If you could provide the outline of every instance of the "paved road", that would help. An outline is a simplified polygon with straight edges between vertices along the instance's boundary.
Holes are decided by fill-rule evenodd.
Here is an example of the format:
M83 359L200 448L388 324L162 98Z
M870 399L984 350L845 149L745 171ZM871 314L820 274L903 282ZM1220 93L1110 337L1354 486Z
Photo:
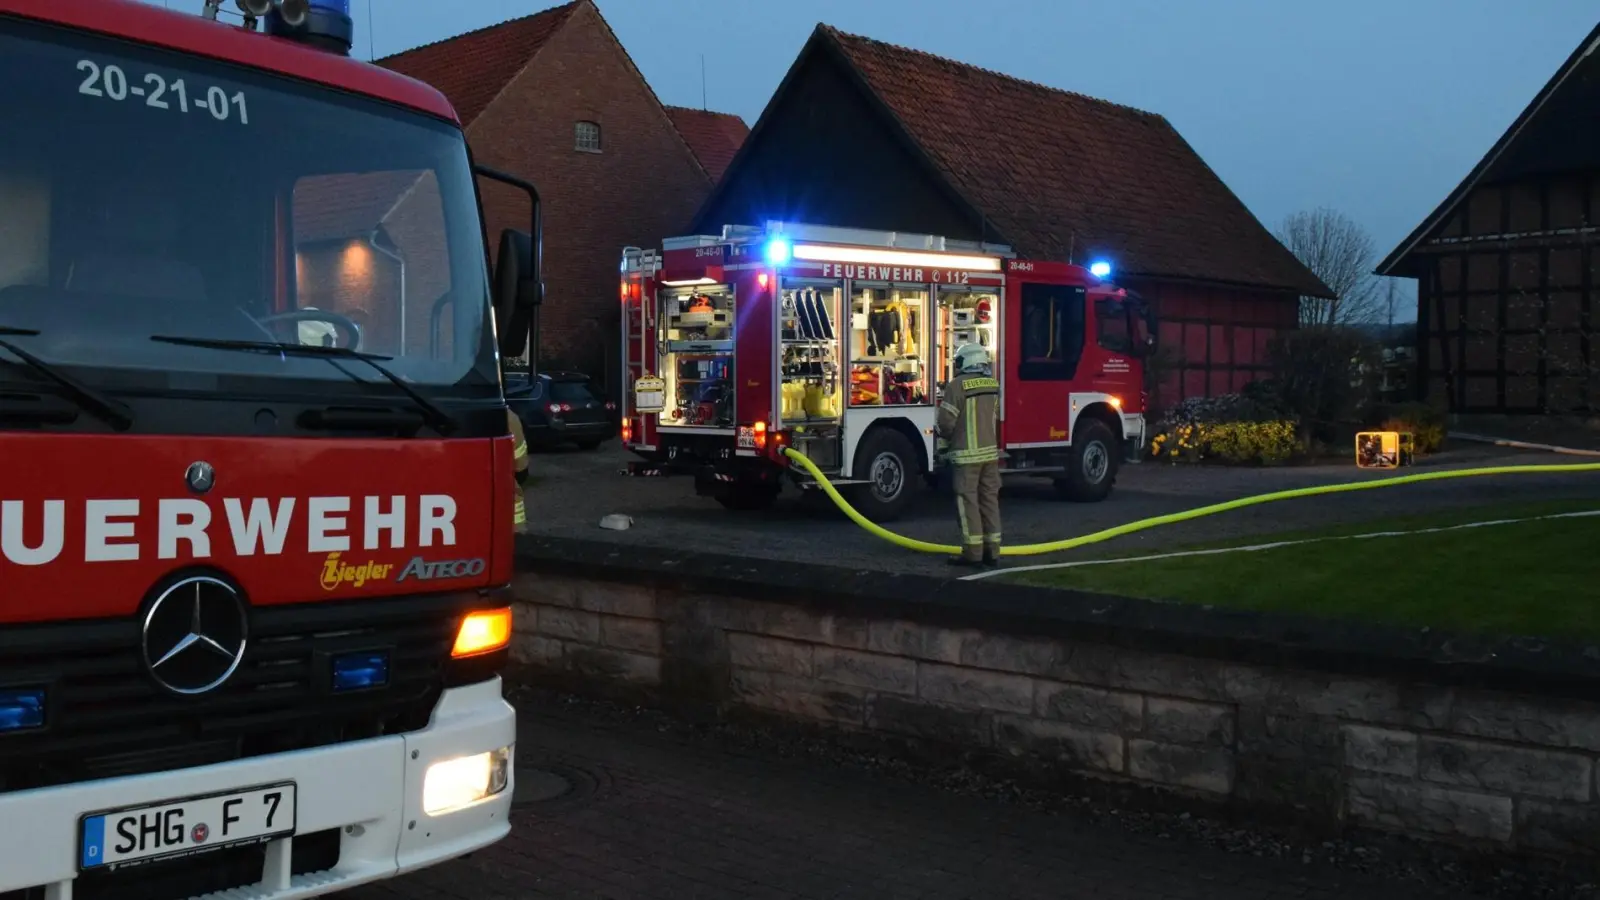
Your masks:
M553 781L532 771L535 766L562 776L575 789L563 797L522 806L514 815L512 836L471 858L342 895L345 900L552 898L748 900L832 900L836 898L1123 900L1420 900L1429 882L1408 884L1314 862L1229 852L1182 838L1141 835L1070 813L1057 815L821 762L778 758L758 750L736 753L673 733L649 720L595 722L581 714L526 710L519 742L519 785L531 793Z
M629 458L612 442L600 451L537 453L531 463L539 481L528 491L530 527L535 532L667 547L693 546L753 557L827 562L837 565L905 572L943 572L939 559L899 549L861 531L833 510L800 503L791 488L773 509L759 513L734 513L695 495L689 478L629 478L618 473ZM1260 469L1194 468L1146 463L1124 467L1112 498L1098 504L1072 504L1054 500L1048 481L1008 481L1002 496L1007 543L1032 543L1083 534L1125 522L1272 491L1386 476L1345 465ZM1431 509L1570 497L1600 500L1600 473L1469 478L1267 504L1141 533L1077 552L1098 554L1108 548L1139 549L1371 519ZM1469 445L1431 459L1412 471L1506 464L1531 465L1597 460ZM921 539L952 543L957 532L949 499L926 492L910 516L893 524L892 530ZM599 519L610 512L632 515L635 527L623 533L598 529Z

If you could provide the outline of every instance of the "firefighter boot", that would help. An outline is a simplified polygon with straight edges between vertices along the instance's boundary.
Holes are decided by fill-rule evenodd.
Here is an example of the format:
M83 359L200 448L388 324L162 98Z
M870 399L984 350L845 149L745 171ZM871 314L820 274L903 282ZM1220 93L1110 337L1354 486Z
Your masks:
M998 544L985 544L981 561L982 565L988 568L997 568L1000 564L1000 548Z

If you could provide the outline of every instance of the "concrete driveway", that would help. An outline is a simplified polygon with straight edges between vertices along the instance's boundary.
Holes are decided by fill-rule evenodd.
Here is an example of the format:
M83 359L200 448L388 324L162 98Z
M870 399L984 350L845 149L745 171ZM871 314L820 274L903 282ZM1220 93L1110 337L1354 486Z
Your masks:
M801 503L791 488L770 511L731 513L713 501L695 496L690 478L632 478L619 473L630 458L614 442L596 452L536 452L531 461L536 480L527 491L530 530L538 533L668 547L687 547L758 558L787 559L886 571L934 573L947 571L940 559L895 547L859 529L834 510ZM1048 481L1009 479L1002 495L1004 528L1008 544L1026 544L1070 537L1137 520L1248 496L1288 489L1386 477L1397 473L1358 470L1349 464L1261 469L1175 466L1147 463L1123 466L1113 496L1098 505L1056 501ZM1114 549L1152 549L1240 535L1255 535L1439 509L1564 498L1600 499L1600 473L1466 478L1266 504L1133 535L1075 552L1079 556ZM1495 465L1539 465L1592 460L1471 445L1439 455L1401 473ZM921 539L952 544L958 535L950 499L926 491L910 515L890 526L893 531ZM601 530L597 522L609 512L631 515L635 525L625 533ZM1071 553L1031 561L1073 558Z

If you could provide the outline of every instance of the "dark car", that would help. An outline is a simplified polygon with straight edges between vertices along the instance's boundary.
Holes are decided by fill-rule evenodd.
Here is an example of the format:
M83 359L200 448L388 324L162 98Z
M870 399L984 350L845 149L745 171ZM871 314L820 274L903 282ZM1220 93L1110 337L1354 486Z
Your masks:
M530 376L527 372L506 372L504 387L508 406L521 420L530 446L549 448L569 442L584 450L592 450L617 434L616 405L598 396L589 377L581 373L555 371Z

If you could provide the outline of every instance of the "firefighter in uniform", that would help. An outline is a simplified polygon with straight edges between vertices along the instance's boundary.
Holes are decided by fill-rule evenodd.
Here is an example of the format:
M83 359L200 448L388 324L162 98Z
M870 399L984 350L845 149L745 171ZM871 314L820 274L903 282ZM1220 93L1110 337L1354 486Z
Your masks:
M1000 481L998 436L999 404L999 383L989 371L990 359L987 350L977 343L961 345L955 356L956 375L948 383L937 413L937 432L948 445L946 460L951 467L962 539L961 555L950 561L954 566L998 565L1001 540L999 508Z
M508 427L514 443L514 469L515 481L512 486L514 494L513 510L514 514L514 531L518 533L526 533L526 519L523 486L528 476L528 449L522 424L517 415L508 408Z

